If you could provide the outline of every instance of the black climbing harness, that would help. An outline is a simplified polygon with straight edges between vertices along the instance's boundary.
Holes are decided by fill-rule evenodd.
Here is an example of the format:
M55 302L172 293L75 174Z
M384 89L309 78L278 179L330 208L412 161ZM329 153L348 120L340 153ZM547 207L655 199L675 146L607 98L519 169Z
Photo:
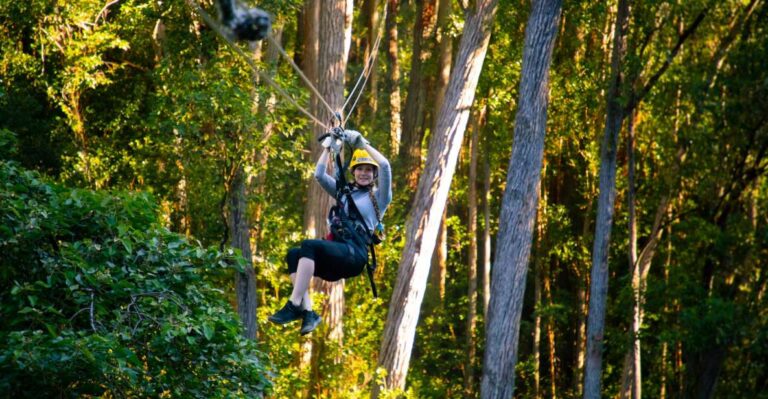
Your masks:
M336 167L336 203L329 212L328 218L332 236L335 241L343 242L358 248L367 249L366 260L366 269L374 298L378 297L373 275L377 266L376 255L374 246L382 241L367 226L352 197L352 186L346 181L346 173L349 163L342 162L341 151L336 151L334 159ZM318 139L322 142L329 137L334 140L343 140L343 128L336 127ZM371 197L376 211L376 218L381 219L374 197ZM346 199L348 210L345 212L343 199Z

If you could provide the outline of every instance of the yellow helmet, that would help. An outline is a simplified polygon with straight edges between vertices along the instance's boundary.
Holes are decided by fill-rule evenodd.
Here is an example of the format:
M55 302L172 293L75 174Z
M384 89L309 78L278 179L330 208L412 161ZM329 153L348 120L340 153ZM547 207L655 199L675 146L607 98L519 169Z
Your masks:
M374 166L377 170L379 168L379 164L375 161L365 149L356 149L354 152L349 166L350 170L354 170L355 167L359 165L365 164Z

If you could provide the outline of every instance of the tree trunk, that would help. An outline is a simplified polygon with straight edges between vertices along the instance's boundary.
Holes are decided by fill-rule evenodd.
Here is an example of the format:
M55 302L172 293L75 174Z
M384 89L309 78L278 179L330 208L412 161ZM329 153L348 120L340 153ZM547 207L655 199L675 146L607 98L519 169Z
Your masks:
M483 314L487 321L488 308L490 301L491 283L490 279L491 271L491 250L490 217L490 182L491 178L490 171L490 150L488 147L488 141L486 138L484 149L484 173L483 196L483 216L484 222L483 237ZM487 103L486 105L486 113L487 111Z
M317 76L319 45L319 22L320 2L309 0L305 0L301 15L301 22L302 29L300 30L302 42L300 46L302 50L300 59L302 71L310 82L316 85L318 80ZM323 201L328 194L320 193L316 183L310 182L308 187L303 221L304 233L305 237L315 237L319 234L315 228L317 224L317 215L322 204L315 201ZM299 358L300 368L311 367L312 351L312 339L302 341ZM323 128L312 122L310 145L310 155L306 162L314 162L319 151L315 146L316 141L314 137L323 133ZM314 94L310 94L309 104L312 114L318 116L321 102Z
M642 322L642 277L642 271L638 263L637 246L637 226L635 192L635 155L634 144L635 136L636 110L633 110L628 122L628 139L627 146L629 167L629 184L628 193L630 224L630 247L629 258L631 267L633 298L633 314L631 326L632 343L631 356L631 399L641 399L642 376L641 371L641 353L640 330Z
M238 315L245 328L243 333L246 338L255 339L257 334L256 311L256 290L255 271L252 264L252 256L250 246L250 238L246 192L246 180L243 165L237 166L229 188L229 226L232 247L240 250L246 264L244 272L235 272L235 283Z
M450 26L450 17L452 14L452 0L439 0L437 17L435 38L439 51L439 58L437 66L437 80L435 86L434 105L434 115L438 115L438 113L442 104L450 75L451 69L453 43L452 39L448 34L448 29ZM437 120L435 117L433 131L436 129Z
M532 374L534 398L539 399L541 398L541 330L542 318L540 312L536 311L534 315L533 346L532 350L533 366ZM540 310L543 306L542 297L542 286L541 265L538 259L535 264L534 273L534 297L535 309Z
M429 281L423 305L424 314L431 314L437 309L443 305L446 290L447 262L448 249L447 246L447 232L446 228L447 206L442 216L434 252L430 269Z
M608 253L615 198L616 157L618 137L624 115L621 103L621 91L623 80L622 65L626 52L626 37L630 15L628 0L619 0L614 33L614 43L612 53L610 86L607 95L607 104L606 123L601 148L599 182L599 194L593 248L590 292L587 331L586 360L584 376L584 399L597 399L601 397L601 382L603 337L608 284Z
M547 319L547 335L549 354L549 371L550 393L549 398L556 399L557 397L557 360L556 351L555 328L555 319L550 315ZM543 288L547 303L550 308L553 304L552 293L552 279L550 275L551 272L549 267L546 267L544 271Z
M628 0L619 0L612 53L610 86L607 97L606 125L601 149L600 186L592 261L591 284L587 338L587 354L584 384L584 399L598 398L600 394L602 363L602 344L608 283L608 252L615 198L616 156L618 141L618 136L625 114L632 113L669 67L684 43L698 28L706 15L708 8L703 8L689 26L679 34L676 42L662 64L648 79L644 84L634 83L639 89L624 93L622 66L627 50L627 34L630 15ZM633 391L639 393L639 382ZM642 319L642 311L639 312L639 323ZM626 97L627 105L621 106L624 101Z
M633 294L633 309L629 335L632 344L626 356L622 374L622 387L620 393L620 399L630 398L635 399L640 399L639 373L640 353L639 331L640 327L639 320L639 283L640 277L637 265L637 236L635 192L634 126L636 112L628 121L627 137L628 189L627 187L629 248L628 257L630 269L631 283Z
M542 281L544 264L544 250L543 241L545 234L545 217L546 198L543 189L544 184L539 184L539 194L540 200L537 208L536 227L537 227L534 270L534 310L533 358L534 360L533 370L534 388L534 398L539 399L542 397L541 392L541 328L542 321L541 310L544 307L542 290L543 292ZM546 168L543 164L542 169ZM546 172L541 173L546 175Z
M321 2L319 17L318 44L317 63L317 87L319 92L333 109L340 112L344 102L344 82L348 52L350 43L351 0L330 0ZM326 340L334 341L340 346L343 338L342 319L344 304L343 281L332 283L315 281L314 288L329 298L323 308L323 326L320 330L321 334L313 334L313 343L311 364L313 379L309 389L321 389L326 377L318 374L319 366L330 355L333 361L339 361L339 353L326 353ZM311 188L307 206L310 222L308 232L308 237L323 237L327 232L325 217L333 199L314 181L309 184ZM312 159L316 160L323 150L315 138L324 133L323 127L315 126L313 130L314 136L310 141L312 148ZM315 111L321 121L331 121L333 116L325 109L318 106Z
M476 350L477 286L478 241L477 236L477 171L479 138L482 114L485 108L481 105L471 122L470 159L469 171L467 236L469 240L468 267L468 307L466 323L466 356L464 383L464 397L470 398L475 396L474 372L476 361Z
M401 120L400 70L399 64L397 22L398 8L398 0L388 0L388 8L385 22L387 34L387 58L389 62L389 73L388 77L389 87L390 121L390 143L392 156L397 156L399 149L402 131Z
M537 207L546 129L549 72L562 4L560 0L541 0L532 2L532 8L526 28L517 114L515 119L514 142L507 174L507 185L504 193L500 218L487 327L482 386L482 398L511 398L514 392L515 365L517 361L520 320L535 217Z
M253 164L256 173L250 176L247 183L248 190L252 197L259 199L263 197L266 191L266 178L267 166L269 158L269 152L266 144L274 133L275 129L274 123L270 121L264 125L263 131L257 148L254 152L252 159ZM256 266L259 247L263 232L262 225L263 214L266 203L262 200L256 200L253 204L253 210L251 214L252 225L251 232L251 247L253 255L253 262ZM259 101L255 108L257 113L262 114L275 112L276 102L277 100L276 95L273 91L265 100ZM273 76L279 60L279 51L272 45L267 45L265 61L269 68L269 76ZM282 38L282 29L273 29L273 36L279 44Z
M432 136L424 172L420 177L414 205L408 219L407 239L384 329L378 364L388 372L384 382L385 388L404 388L416 326L428 274L428 270L441 217L445 207L472 102L489 41L497 0L486 0L476 3L476 11L468 17L444 102L438 116L438 128ZM378 397L380 387L375 386L372 397Z
M668 365L669 361L669 346L666 340L662 344L662 352L660 361L661 365L660 370L660 388L659 399L666 399L669 369ZM672 228L671 224L667 226L667 250L664 271L664 284L669 285L669 273L672 263L671 261L672 257ZM667 316L670 312L669 304L665 298L663 309L663 314ZM671 218L669 214L667 218Z
M657 208L654 221L649 239L638 256L637 249L635 198L634 188L635 184L634 175L635 171L634 146L634 126L636 116L633 112L628 128L628 140L627 147L628 155L629 187L628 191L630 231L629 254L631 279L633 294L633 315L631 323L630 337L632 342L632 347L625 360L625 369L622 374L623 378L622 396L637 399L641 397L641 354L640 329L643 323L646 282L652 260L659 242L663 234L662 223L664 217L670 210L670 194L663 195ZM671 175L675 178L685 152L679 150Z
M320 82L318 71L323 69L319 66L320 46L320 7L318 2L307 0L305 4L305 24L304 28L305 40L304 46L303 71L307 78L316 85ZM304 215L304 234L308 237L318 237L322 236L325 223L325 214L331 205L331 199L315 182L310 182L307 195L307 202ZM312 130L312 138L310 138L310 155L309 162L313 162L320 156L322 149L315 138L325 133L324 128L313 123ZM328 112L322 105L321 101L311 94L310 104L311 112L322 120L330 120ZM322 89L318 87L321 94L325 97L327 93L323 93ZM341 43L335 44L341 49ZM327 42L323 46L330 46ZM323 29L328 35L327 29Z
M577 311L578 323L576 332L577 336L575 346L575 364L574 366L575 392L581 392L583 388L583 379L586 351L586 331L587 309L589 282L589 274L585 272L578 275L579 279L579 284L577 288Z
M438 67L439 71L438 78L436 83L434 100L435 106L434 111L434 115L438 114L442 103L450 74L451 50L451 45L445 45L446 41L450 42L447 37L441 37L442 28L447 24L450 10L450 0L438 0L438 13L436 27L436 39L440 47L440 59ZM441 306L445 295L445 283L448 253L447 246L447 230L446 226L447 212L446 208L443 215L438 236L430 279L433 283L433 287L438 288L436 292L434 290L425 304L428 311L434 310L437 306ZM435 118L432 131L436 130L437 119ZM437 297L433 296L437 293Z
M368 60L374 48L379 29L379 25L378 0L366 0L365 4L366 8L367 18L366 22L367 26L367 33L366 37L367 41L364 54L364 60ZM368 107L371 112L365 117L374 119L377 111L378 87L378 68L372 65L368 80L369 92L373 94L368 97ZM378 56L372 61L378 64Z
M416 191L421 169L421 148L424 131L424 120L426 96L425 77L423 73L424 64L430 54L426 45L426 39L430 33L430 28L434 24L435 8L435 0L417 0L418 10L414 29L413 48L409 78L409 83L403 119L402 139L399 152L402 170L405 174L405 188L410 192Z

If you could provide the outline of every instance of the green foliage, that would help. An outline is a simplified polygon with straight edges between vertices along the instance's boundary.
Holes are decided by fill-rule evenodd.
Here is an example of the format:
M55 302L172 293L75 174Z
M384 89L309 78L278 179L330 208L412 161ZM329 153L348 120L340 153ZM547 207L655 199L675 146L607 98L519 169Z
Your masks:
M11 159L18 154L18 140L16 134L6 129L0 129L0 159Z
M111 3L103 15L104 1L0 1L0 156L73 185L140 192L105 194L56 186L23 169L3 164L0 234L0 314L5 324L0 330L0 388L11 395L24 383L42 396L243 396L267 386L253 343L242 341L232 313L232 268L238 257L200 248L164 230L163 226L209 245L226 245L226 197L233 170L242 165L249 179L248 195L261 321L283 304L290 290L283 257L301 238L307 184L312 184L305 118L280 98L270 107L273 91L254 79L251 70L197 19L184 0L153 2L130 0ZM749 20L735 32L732 45L721 47L732 23L749 1L696 2L649 1L633 5L624 70L627 87L641 88L668 57L681 32L706 6L706 18L638 108L635 131L638 244L646 244L659 200L666 194L674 200L648 278L642 329L644 392L653 397L665 382L668 396L693 395L695 371L710 349L721 345L725 351L715 397L764 397L768 354L765 260L768 254L765 111L768 107L768 7L761 1ZM549 396L548 343L542 339L537 370L532 335L536 316L555 334L555 383L558 397L579 397L576 343L583 312L580 296L588 286L600 154L616 1L610 2L565 2L551 69L542 191L547 202L543 235L534 239L522 318L516 396L533 398L536 373ZM314 376L299 361L305 341L294 328L260 324L259 335L275 371L273 397L293 397L319 384L319 397L363 398L384 372L375 369L380 339L404 243L411 194L395 187L395 198L386 216L388 242L379 248L378 286L382 299L373 300L365 276L346 282L343 345L329 344ZM384 392L383 397L463 397L467 304L467 248L466 207L469 185L468 154L461 155L448 206L448 273L442 306L420 317L406 391ZM481 180L486 159L490 170L489 204L491 236L495 235L513 137L524 36L530 3L501 0L474 106L488 105L487 119L481 131ZM610 253L610 280L604 356L604 397L619 391L633 297L628 262L627 153L620 145L617 196ZM390 142L387 74L391 66L382 46L378 61L379 93L367 89L348 126L361 131L386 154ZM301 0L254 2L274 15L289 55L302 60ZM397 17L401 89L408 87L416 3L402 2ZM363 68L367 10L355 7L347 89ZM310 102L289 64L256 61L301 104ZM425 38L427 102L432 102L437 50L430 38ZM534 304L534 269L551 280L551 297ZM450 35L458 42L464 15L455 6ZM484 314L478 315L478 360L482 359ZM326 344L326 325L313 334L313 345ZM423 126L431 126L434 112L429 105ZM376 113L365 103L372 95L379 105ZM725 50L721 65L712 62L720 48ZM672 361L672 349L685 355ZM212 0L202 4L213 13Z
M4 255L0 261L0 313L5 321L0 331L0 392L10 397L93 396L146 397L151 396L252 397L270 389L262 357L254 343L241 337L241 325L219 289L212 284L212 278L242 267L244 262L232 252L223 253L199 247L157 225L157 207L147 194L107 194L64 187L48 183L36 174L3 161L0 165L0 220L0 249Z

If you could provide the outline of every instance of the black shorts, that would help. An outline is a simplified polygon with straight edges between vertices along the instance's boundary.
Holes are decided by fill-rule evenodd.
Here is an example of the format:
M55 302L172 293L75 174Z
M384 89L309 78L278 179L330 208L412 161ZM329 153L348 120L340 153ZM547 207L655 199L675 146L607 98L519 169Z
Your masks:
M354 277L361 274L364 270L368 255L366 250L346 243L324 240L311 239L302 241L301 246L290 249L286 256L289 274L296 272L299 259L304 257L314 260L315 264L314 276L327 281L337 281L344 278Z

